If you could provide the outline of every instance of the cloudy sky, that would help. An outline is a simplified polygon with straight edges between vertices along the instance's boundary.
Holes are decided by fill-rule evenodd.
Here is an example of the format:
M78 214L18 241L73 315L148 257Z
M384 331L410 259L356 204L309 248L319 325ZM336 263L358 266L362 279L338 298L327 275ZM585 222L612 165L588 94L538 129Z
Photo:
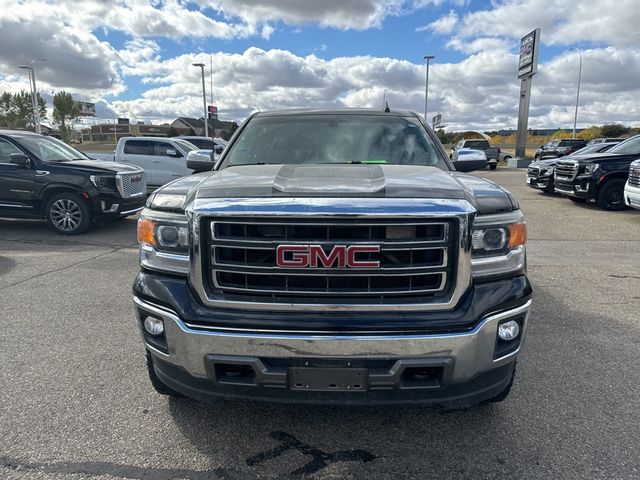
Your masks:
M47 96L62 89L72 92L77 99L97 102L100 117L111 119L111 114L154 122L171 121L178 116L202 116L200 72L191 63L206 63L206 89L224 119L242 119L252 111L296 107L381 107L385 89L392 108L424 110L424 54L436 55L430 71L429 117L440 111L449 129L474 128L489 130L516 126L519 83L516 77L518 38L538 27L542 29L539 73L534 79L529 123L530 127L572 127L579 58L572 46L582 50L583 68L579 126L612 122L640 125L640 0L341 0L0 0L0 92L28 89L27 76L15 67L36 58L46 58L46 63L37 64L38 89ZM213 66L213 92L209 91L210 61Z

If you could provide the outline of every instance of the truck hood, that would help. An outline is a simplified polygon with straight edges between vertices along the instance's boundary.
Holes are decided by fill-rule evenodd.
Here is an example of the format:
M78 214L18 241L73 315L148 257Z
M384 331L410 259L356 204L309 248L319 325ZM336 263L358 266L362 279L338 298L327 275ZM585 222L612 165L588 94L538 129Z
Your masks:
M103 173L114 172L112 173L121 172L127 172L132 173L142 171L142 169L136 166L108 161L94 160L90 159L77 160L61 162L55 162L55 165L62 165L66 168L71 168L93 173Z
M151 203L152 208L162 208L160 200L168 201L167 195L173 195L171 203L175 206L178 195L183 197L183 208L195 199L300 197L407 198L452 199L467 200L482 214L497 213L517 209L517 204L510 193L490 181L477 177L456 172L447 172L435 167L392 165L357 165L252 165L231 167L218 171L180 179L159 190Z
M593 163L622 162L629 161L640 158L640 154L618 154L606 152L598 153L580 155L572 155L564 158L569 160L573 160L577 161L581 163Z

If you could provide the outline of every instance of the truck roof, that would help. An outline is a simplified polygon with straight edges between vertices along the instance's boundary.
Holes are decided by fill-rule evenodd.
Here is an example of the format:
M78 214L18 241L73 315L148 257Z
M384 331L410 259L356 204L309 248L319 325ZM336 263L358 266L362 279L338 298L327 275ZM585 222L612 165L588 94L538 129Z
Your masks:
M406 110L393 110L386 112L380 109L358 109L354 108L334 109L304 109L289 109L273 111L258 112L254 114L254 117L290 116L309 115L352 115L401 116L405 116L419 117L416 113Z

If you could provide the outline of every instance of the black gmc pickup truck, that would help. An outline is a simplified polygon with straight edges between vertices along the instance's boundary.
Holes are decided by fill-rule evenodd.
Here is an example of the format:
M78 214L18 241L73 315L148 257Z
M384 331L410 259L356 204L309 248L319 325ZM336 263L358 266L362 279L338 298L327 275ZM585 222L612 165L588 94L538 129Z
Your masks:
M57 139L29 132L0 130L0 217L21 218L45 218L53 230L61 234L74 235L83 233L96 221L122 218L141 211L146 201L146 179L144 171L137 167L110 162L93 160Z
M608 210L621 210L626 208L624 197L624 188L631 162L640 158L640 135L636 135L614 146L604 153L571 156L571 159L561 159L556 163L554 178L554 187L556 192L567 196L575 201L595 201L599 207Z
M174 181L152 194L138 224L141 269L132 287L139 329L145 346L150 380L158 393L207 400L220 397L303 403L362 404L424 403L457 408L484 401L501 401L509 394L526 329L532 290L526 275L526 225L516 199L502 187L481 178L454 171L440 142L418 115L403 111L340 110L256 113L243 123L212 171Z

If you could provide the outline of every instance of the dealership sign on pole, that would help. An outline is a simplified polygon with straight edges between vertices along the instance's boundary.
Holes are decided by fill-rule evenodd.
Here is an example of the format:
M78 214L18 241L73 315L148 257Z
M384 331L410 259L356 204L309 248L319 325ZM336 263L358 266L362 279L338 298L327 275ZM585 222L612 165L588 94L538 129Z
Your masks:
M434 129L440 125L441 125L442 115L439 113L433 117L432 120L432 128Z
M80 116L95 116L96 114L95 103L87 102L76 102L80 108Z
M520 50L518 68L518 77L521 81L519 101L519 108L515 156L521 158L525 157L527 138L529 109L532 77L537 73L538 56L540 37L540 30L539 28L522 37L520 41Z

